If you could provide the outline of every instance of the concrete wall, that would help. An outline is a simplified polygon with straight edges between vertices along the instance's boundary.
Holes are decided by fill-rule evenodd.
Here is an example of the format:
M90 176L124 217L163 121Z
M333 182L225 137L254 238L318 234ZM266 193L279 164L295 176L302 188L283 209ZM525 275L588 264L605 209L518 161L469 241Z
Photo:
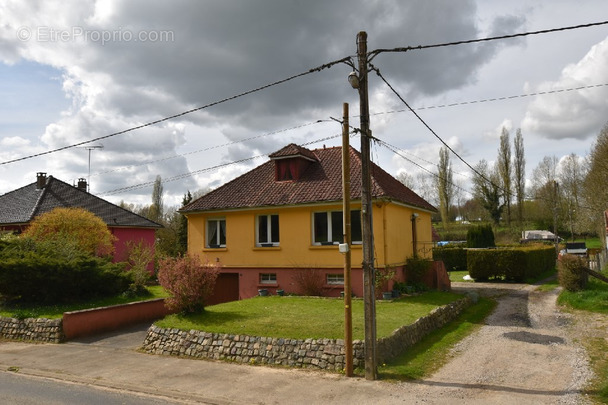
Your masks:
M88 335L115 330L121 327L143 322L152 321L161 318L170 313L166 308L164 304L164 299L157 299L126 304L64 313L63 318L63 330L67 340Z

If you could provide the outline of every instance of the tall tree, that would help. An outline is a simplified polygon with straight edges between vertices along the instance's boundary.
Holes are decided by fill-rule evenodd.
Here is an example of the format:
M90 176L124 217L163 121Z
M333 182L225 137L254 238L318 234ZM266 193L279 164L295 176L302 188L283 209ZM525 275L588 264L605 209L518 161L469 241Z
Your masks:
M184 214L180 214L180 219L178 231L178 242L180 253L186 253L187 249L187 244L188 240L187 235L188 231L187 226L187 219ZM192 201L192 195L189 190L184 196L182 202L182 209L186 205Z
M561 169L559 175L559 180L562 187L562 191L566 205L564 209L567 215L567 221L569 222L571 235L574 237L578 214L580 213L580 206L581 192L585 174L584 165L581 164L581 159L576 154L572 153L564 158L561 163Z
M154 183L152 195L152 203L149 209L148 216L149 219L158 223L162 222L163 218L164 211L163 194L164 193L161 176L157 175Z
M449 157L449 151L447 147L442 147L439 152L439 160L437 178L436 176L437 191L439 198L440 213L444 229L449 228L449 215L454 193L453 178L453 173Z
M488 163L485 159L482 159L475 168L476 170L473 175L474 191L475 198L479 201L482 206L489 214L495 225L498 225L505 205L502 202L502 196L501 189L499 185L500 180L497 168L495 166L493 170L490 170Z
M585 204L588 208L588 216L590 220L597 228L598 234L605 235L604 211L608 208L608 178L608 123L602 129L592 148L588 157L588 167L583 186L583 195L585 200ZM605 237L601 240L605 242Z
M537 208L534 220L539 228L550 228L552 224L554 229L557 227L557 223L560 189L558 182L557 173L558 161L555 156L545 156L533 171L532 184L533 195Z
M408 188L412 190L414 190L415 185L414 178L412 175L406 172L399 172L395 177L396 179Z
M511 218L512 180L512 170L511 155L510 136L508 130L503 126L500 138L500 144L498 152L498 158L497 162L498 172L500 176L500 184L503 190L503 200L506 207L506 217L507 225L510 226Z
M518 220L520 224L523 222L524 212L523 214L525 195L525 162L523 136L520 129L518 127L514 141L514 149L515 153L514 160L514 174L515 190L517 205Z

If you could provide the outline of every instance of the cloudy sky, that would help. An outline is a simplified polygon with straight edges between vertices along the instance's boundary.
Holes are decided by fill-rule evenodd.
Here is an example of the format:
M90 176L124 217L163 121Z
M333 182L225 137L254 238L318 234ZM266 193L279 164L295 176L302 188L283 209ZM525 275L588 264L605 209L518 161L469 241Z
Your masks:
M339 145L340 125L330 118L341 118L343 101L350 103L352 125L358 126L358 95L345 80L352 68L341 64L163 122L113 136L107 136L219 101L356 54L356 32L368 32L368 50L435 44L608 21L608 4L605 0L481 1L466 0L354 1L300 1L296 0L216 1L23 1L0 0L0 195L32 182L41 170L70 183L89 175L89 152L91 192L114 202L149 204L153 180L159 174L165 181L166 204L178 204L186 191L215 187L265 161L264 156L292 142L314 149ZM527 178L544 156L586 155L608 118L608 25L520 38L379 55L372 60L383 76L445 142L470 164L496 159L501 129L506 126L513 138L518 127L524 136ZM392 174L434 171L441 142L415 118L375 74L369 77L371 126L374 136L403 151L400 157L381 145L373 146L373 160ZM454 179L467 188L471 171L453 155ZM354 136L350 141L358 149L360 140Z

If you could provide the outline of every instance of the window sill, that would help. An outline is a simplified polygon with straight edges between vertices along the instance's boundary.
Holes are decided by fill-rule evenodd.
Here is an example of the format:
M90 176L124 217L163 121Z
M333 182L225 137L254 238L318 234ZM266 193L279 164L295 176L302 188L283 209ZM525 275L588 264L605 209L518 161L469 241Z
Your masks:
M253 249L255 251L276 251L281 250L281 247L279 246L254 246Z
M259 288L277 288L279 287L278 283L266 284L260 283L256 286Z
M206 247L201 250L204 252L210 252L227 251L227 248L225 247Z

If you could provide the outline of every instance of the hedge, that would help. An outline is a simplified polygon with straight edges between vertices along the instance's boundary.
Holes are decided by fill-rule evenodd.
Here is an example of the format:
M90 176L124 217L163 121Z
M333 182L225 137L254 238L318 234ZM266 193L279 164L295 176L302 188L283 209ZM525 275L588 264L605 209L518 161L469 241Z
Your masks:
M92 257L82 257L70 261L34 254L30 254L23 258L10 258L0 261L0 294L5 298L38 303L45 303L68 302L90 297L112 295L126 291L132 281L130 273L123 271L123 265L114 264L104 259Z
M447 271L463 271L467 270L467 250L460 246L454 247L445 246L447 247L437 247L433 248L433 260L438 261L443 261Z
M503 278L510 281L522 282L527 279L534 278L543 273L554 269L556 256L554 247L535 246L530 247L525 247L494 249L467 249L467 265L470 276L477 281L481 281L493 278Z

